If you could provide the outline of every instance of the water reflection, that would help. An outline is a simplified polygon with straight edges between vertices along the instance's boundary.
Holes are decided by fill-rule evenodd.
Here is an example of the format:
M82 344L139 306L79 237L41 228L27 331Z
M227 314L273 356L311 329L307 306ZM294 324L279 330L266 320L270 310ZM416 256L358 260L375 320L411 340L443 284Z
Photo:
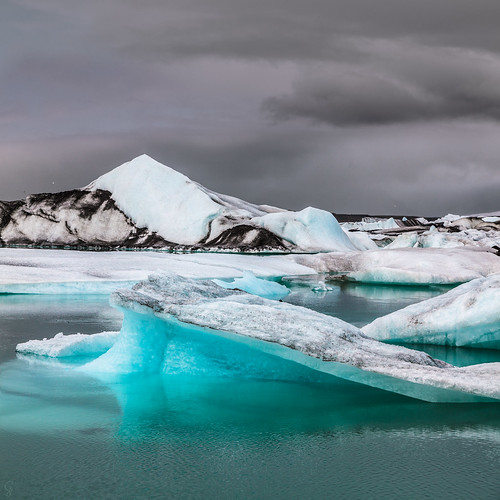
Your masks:
M321 277L295 278L284 278L283 282L291 289L290 295L282 300L293 304L303 306L330 315L337 317L356 326L361 327L380 317L412 304L437 296L449 290L452 287L437 286L425 287L374 285L334 281ZM322 279L331 290L320 292L314 290Z
M72 370L18 360L14 360L0 365L0 428L4 430L33 433L50 433L64 431L93 432L97 429L128 439L145 439L159 432L165 432L165 439L207 429L239 428L241 432L291 432L308 433L374 429L389 431L420 428L437 429L445 426L457 429L486 426L500 431L499 411L500 404L429 404L395 394L339 379L331 378L329 383L299 383L282 381L138 374L98 379Z

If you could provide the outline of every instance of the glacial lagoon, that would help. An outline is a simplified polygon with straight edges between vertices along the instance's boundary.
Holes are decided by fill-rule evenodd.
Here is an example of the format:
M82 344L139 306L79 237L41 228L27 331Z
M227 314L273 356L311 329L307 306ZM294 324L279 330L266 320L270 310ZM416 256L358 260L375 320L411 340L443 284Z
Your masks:
M58 362L48 363L30 357L16 357L15 344L31 339L51 337L58 333L94 333L120 329L121 313L108 306L106 295L1 295L0 306L0 495L10 498L171 498L497 498L500 490L500 404L432 404L342 380L315 381L259 380L235 377L196 377L148 375L123 376L110 382L79 373ZM443 293L448 287L398 287L328 283L329 291L311 291L315 283L302 278L284 281L292 290L286 301L339 317L358 326L410 304ZM435 357L461 366L500 360L499 351L418 346Z

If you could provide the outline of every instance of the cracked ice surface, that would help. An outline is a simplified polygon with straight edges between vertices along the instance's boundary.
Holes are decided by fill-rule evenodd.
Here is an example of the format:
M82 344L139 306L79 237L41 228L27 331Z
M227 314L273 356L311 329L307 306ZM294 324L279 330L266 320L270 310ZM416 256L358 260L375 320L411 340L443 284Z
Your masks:
M362 328L364 333L375 339L411 343L477 347L490 348L500 348L500 274L495 274L484 278L480 278L461 285L444 294L407 307L379 318Z
M119 290L112 295L112 303L125 311L124 326L117 341L109 351L83 367L84 371L92 373L146 371L159 371L169 365L168 348L170 343L181 345L195 339L199 342L215 338L245 345L255 350L302 365L321 372L429 401L473 401L481 397L500 399L500 363L457 368L435 359L424 353L397 346L383 344L364 335L361 330L338 319L297 306L265 299L238 291L225 290L210 281L196 281L173 275L158 275L136 285L130 290Z

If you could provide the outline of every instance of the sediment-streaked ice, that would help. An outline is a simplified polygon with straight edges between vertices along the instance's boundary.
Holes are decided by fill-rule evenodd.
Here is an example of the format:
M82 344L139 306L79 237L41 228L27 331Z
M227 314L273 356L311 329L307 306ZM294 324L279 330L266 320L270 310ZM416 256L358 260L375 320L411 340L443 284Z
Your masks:
M103 355L80 369L90 373L115 373L168 371L171 359L177 370L183 371L183 362L188 370L191 362L196 363L196 354L206 342L212 346L204 351L208 359L220 343L229 354L225 361L227 367L235 366L240 370L250 369L252 357L243 362L231 358L230 345L238 345L266 354L272 359L281 358L318 371L368 385L430 401L472 401L482 398L500 399L500 364L477 368L457 368L432 358L425 353L379 342L368 337L355 327L338 319L293 305L269 300L242 292L223 289L210 281L196 281L173 275L158 275L136 285L130 290L119 290L112 295L112 303L125 311L124 324L116 343Z
M423 344L431 344L491 348L500 349L500 274L495 274L488 277L477 279L459 286L444 294L407 307L377 319L361 329L366 335L379 340Z
M168 242L190 246L204 244L217 238L227 229L240 225L266 229L283 240L285 245L294 251L347 251L355 249L331 212L309 207L299 212L294 212L264 205L255 205L233 197L219 194L207 189L178 172L158 162L146 155L142 155L116 168L93 181L86 189L99 189L108 191L118 207L139 227L158 234Z
M251 294L274 300L280 300L289 295L290 291L287 287L276 282L271 281L258 278L252 273L248 271L245 271L242 278L236 278L230 282L214 279L214 283L226 289L233 290L241 290Z

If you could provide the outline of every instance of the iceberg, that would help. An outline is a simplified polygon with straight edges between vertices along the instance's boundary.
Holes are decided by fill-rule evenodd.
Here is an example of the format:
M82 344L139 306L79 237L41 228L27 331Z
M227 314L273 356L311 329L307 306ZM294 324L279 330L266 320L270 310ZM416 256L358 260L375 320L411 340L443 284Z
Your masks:
M435 359L424 353L397 346L384 344L370 338L357 328L338 319L300 307L259 297L237 290L227 290L210 281L193 280L174 275L155 275L129 289L119 290L112 295L111 303L124 311L124 323L117 340L107 352L79 369L92 374L120 374L134 372L159 373L205 373L210 370L210 364L225 369L226 373L252 371L257 364L264 370L267 362L270 367L269 376L278 370L281 360L319 372L428 401L466 402L464 401L500 400L500 363L462 368L457 368Z
M18 249L0 248L0 293L25 294L56 294L67 293L108 294L117 288L131 285L146 278L153 272L173 272L187 277L198 278L230 278L241 277L245 269L260 277L276 278L288 275L308 275L316 273L312 268L296 263L293 255L254 255L207 253L191 253L177 254L165 252L99 252L60 250Z
M27 354L54 358L98 356L106 352L115 342L118 336L119 332L104 332L93 334L73 334L65 335L61 331L51 339L35 340L31 340L27 342L16 345L16 352L23 354Z
M295 256L295 262L311 267L318 272L326 272L345 273L345 279L358 282L387 284L410 285L447 285L464 283L481 277L500 272L500 259L493 253L471 248L393 248L347 253L328 253L324 254Z
M299 212L282 212L267 214L261 217L252 218L253 223L270 231L290 243L300 251L318 252L331 251L352 251L356 248L333 215L329 212L311 207L308 207Z
M359 250L369 250L376 249L379 247L374 240L370 236L367 232L357 231L349 231L343 228L344 231L347 235L355 247Z
M43 193L29 196L24 200L0 203L0 239L4 245L33 245L76 249L159 248L172 250L201 249L215 251L276 252L354 249L347 236L343 235L333 215L322 210L309 208L299 212L292 212L268 205L257 205L209 190L180 173L146 155L141 155L101 176L83 188L57 193Z
M400 227L396 220L392 217L385 219L378 219L370 217L365 217L359 222L348 222L342 223L342 227L347 230L368 231L399 228Z
M287 287L276 282L266 280L258 278L251 272L245 271L242 278L236 278L231 282L226 282L221 280L213 279L214 283L226 289L237 290L241 290L251 294L274 300L280 300L289 295L290 291Z
M432 344L500 349L500 274L495 274L488 277L477 279L461 285L444 294L409 306L377 319L361 329L367 335L378 340L385 341L424 344Z
M118 207L140 227L147 227L161 236L167 241L188 245L194 245L206 237L209 232L209 223L224 213L224 207L213 199L208 192L182 174L154 160L146 155L142 155L118 167L98 178L85 188L94 190L99 189L110 192ZM261 215L263 211L255 210ZM184 216L179 217L180 211Z

